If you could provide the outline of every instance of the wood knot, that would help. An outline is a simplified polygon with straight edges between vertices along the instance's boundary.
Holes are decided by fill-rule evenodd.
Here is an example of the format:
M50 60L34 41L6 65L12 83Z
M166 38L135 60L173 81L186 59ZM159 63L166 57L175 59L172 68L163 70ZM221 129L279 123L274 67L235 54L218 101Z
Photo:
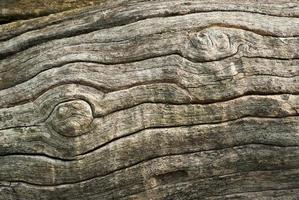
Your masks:
M210 61L217 60L236 54L238 50L238 42L237 42L233 40L235 39L231 38L232 31L224 28L209 28L201 31L195 34L190 35L190 44L194 51L191 56L194 59L202 61Z
M90 126L93 120L92 110L91 109L89 104L84 101L80 100L74 100L76 101L72 101L64 103L59 104L54 110L51 116L50 117L50 123L55 131L65 136L76 136L81 135L88 132L90 130Z

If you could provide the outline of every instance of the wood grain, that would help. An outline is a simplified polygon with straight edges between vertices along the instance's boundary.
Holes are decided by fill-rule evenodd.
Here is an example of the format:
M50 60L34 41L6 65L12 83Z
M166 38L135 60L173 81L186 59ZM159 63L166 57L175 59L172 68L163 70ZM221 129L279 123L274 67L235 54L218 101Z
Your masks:
M166 0L118 0L87 7L60 12L65 9L80 7L96 1L69 2L71 6L49 9L21 11L22 4L6 13L1 11L0 20L33 18L0 25L0 200L35 199L47 200L74 199L178 200L213 199L299 199L299 3L294 0L248 0L244 1ZM5 4L7 9L13 4Z

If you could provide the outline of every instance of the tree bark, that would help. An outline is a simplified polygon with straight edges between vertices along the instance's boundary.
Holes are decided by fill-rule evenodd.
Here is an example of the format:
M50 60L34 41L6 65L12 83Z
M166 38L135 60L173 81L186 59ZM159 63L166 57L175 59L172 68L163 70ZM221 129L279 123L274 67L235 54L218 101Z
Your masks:
M63 1L72 5L68 7L55 5L53 9L37 8L33 2L28 0L28 10L22 11L22 4L11 10L12 4L4 4L0 17L3 23L0 29L0 200L64 199L75 200L99 199L148 200L243 199L299 199L299 2L295 0L231 0L227 1L211 0L152 0L84 1ZM78 9L73 9L91 3L95 5Z

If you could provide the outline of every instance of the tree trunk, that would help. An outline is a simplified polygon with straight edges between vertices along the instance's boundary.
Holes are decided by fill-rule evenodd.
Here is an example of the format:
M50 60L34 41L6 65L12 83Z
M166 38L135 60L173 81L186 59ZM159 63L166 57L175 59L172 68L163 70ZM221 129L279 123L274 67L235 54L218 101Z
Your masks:
M104 200L116 199L133 200L264 199L299 200L299 2L295 0L224 0L154 0L80 1L65 1L52 7L37 7L38 2L49 2L44 0L34 1L27 0L23 5L14 1L2 3L0 36L0 200L7 200L85 200L89 199ZM91 7L72 9L93 3Z

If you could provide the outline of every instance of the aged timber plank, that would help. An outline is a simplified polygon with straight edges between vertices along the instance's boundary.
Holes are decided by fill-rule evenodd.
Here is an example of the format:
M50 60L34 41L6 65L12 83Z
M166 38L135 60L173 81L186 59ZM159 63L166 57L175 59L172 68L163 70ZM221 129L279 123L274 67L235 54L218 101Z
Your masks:
M21 2L1 2L0 29L0 200L60 200L118 199L135 200L259 199L299 199L299 2L295 0L247 0L243 1L195 0L168 0L64 1L60 5L53 2L45 9L43 0L35 1L28 0ZM21 10L26 4L28 9Z

